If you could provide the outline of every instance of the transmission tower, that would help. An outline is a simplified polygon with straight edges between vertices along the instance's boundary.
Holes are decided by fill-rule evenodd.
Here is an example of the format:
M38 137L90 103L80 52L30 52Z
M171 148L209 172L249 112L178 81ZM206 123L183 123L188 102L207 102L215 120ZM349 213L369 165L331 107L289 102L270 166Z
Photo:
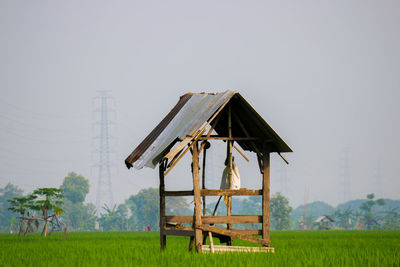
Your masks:
M97 214L99 215L104 204L111 208L114 203L113 195L112 191L111 172L112 165L110 155L111 155L110 144L111 137L110 133L111 127L114 123L110 119L110 114L113 113L115 114L115 110L111 108L111 101L114 99L109 95L109 91L98 91L98 95L94 99L93 103L94 109L94 128L96 133L93 139L95 146L96 163L94 166L97 170L97 181L96 204Z

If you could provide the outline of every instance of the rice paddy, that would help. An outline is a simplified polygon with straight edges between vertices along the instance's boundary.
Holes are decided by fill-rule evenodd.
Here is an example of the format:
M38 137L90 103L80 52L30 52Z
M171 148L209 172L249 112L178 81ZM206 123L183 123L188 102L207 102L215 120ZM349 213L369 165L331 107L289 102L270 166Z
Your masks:
M167 237L167 249L161 253L159 249L159 232L91 232L69 233L66 241L62 233L54 233L45 239L38 234L31 234L26 237L10 234L0 234L0 266L7 266L208 266L342 266L400 266L400 231L271 231L271 246L275 248L276 253L235 253L213 254L200 254L188 252L189 237ZM253 245L243 241L235 240L233 245ZM216 244L218 239L214 239Z

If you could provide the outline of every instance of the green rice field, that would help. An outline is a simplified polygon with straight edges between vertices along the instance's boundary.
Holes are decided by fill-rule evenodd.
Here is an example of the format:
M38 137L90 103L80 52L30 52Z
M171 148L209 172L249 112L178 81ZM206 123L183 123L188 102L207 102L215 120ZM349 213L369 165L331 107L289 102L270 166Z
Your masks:
M167 249L161 253L159 249L159 237L158 232L91 232L69 233L67 241L61 233L54 233L49 237L45 238L37 234L31 234L26 237L10 234L0 234L0 266L7 266L202 266L206 267L215 266L373 266L400 266L400 231L271 231L271 246L275 248L275 253L241 253L201 254L188 252L189 237L167 237ZM235 240L233 245L252 245L246 242Z

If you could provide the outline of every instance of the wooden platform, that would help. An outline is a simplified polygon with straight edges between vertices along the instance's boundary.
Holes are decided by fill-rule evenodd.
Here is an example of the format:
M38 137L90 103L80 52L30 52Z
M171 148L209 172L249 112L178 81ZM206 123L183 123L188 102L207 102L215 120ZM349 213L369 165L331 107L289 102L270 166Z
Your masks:
M267 252L274 253L274 248L270 247L256 247L236 246L230 246L218 245L214 245L214 251L215 253L232 252L245 252L249 253L250 252ZM211 249L210 245L202 245L202 252L207 253L211 253Z

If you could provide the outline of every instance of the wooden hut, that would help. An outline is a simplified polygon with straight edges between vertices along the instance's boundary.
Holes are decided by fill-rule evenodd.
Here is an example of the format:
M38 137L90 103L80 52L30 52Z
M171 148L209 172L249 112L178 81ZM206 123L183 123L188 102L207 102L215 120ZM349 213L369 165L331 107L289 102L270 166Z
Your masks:
M314 222L318 224L318 229L321 230L328 230L332 228L332 223L336 222L331 217L327 215L324 215L319 217Z
M144 166L154 168L159 165L160 223L160 239L161 249L166 248L166 235L191 236L190 249L194 246L197 252L218 250L225 251L274 251L270 246L270 153L276 152L286 161L280 153L293 151L238 92L228 91L220 93L188 93L180 97L179 101L165 117L125 160L126 166L140 169ZM206 152L210 140L218 140L227 142L227 151L228 167L232 168L232 150L236 149L244 156L239 147L257 154L258 166L262 176L262 188L257 190L250 190L245 188L235 189L205 189L204 170L201 184L199 169L205 168L205 160L201 168L199 162L199 155ZM165 177L189 150L192 154L192 167L193 189L186 191L165 191ZM262 215L232 215L232 196L249 196L252 195L262 195ZM165 196L194 196L194 216L166 216L165 212L166 208ZM205 209L206 196L227 196L227 216L206 216ZM232 238L236 238L260 244L261 248L256 249L232 247L231 242ZM239 223L261 223L262 228L258 230L243 230L233 229L231 225ZM212 235L226 241L228 246L213 246ZM206 236L210 237L210 246L205 245ZM226 228L217 227L213 224L227 224ZM191 223L192 227L183 227L182 223ZM233 176L231 171L229 177Z

